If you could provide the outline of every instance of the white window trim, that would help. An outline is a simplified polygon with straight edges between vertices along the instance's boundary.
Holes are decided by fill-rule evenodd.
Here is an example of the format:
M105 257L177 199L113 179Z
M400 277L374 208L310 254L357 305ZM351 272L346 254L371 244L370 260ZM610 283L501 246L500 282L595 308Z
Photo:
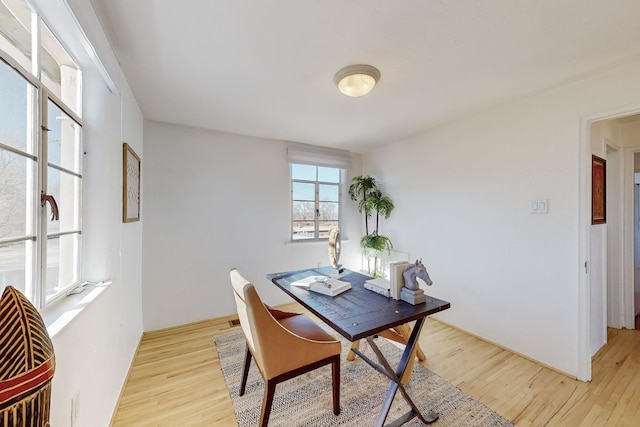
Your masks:
M289 173L289 180L290 186L296 181L303 181L291 179L291 164L302 164L340 169L340 181L338 184L338 202L339 206L338 221L339 227L342 227L343 221L344 195L345 189L346 171L351 168L351 155L348 151L320 148L299 146L287 147L287 157L290 170ZM293 235L291 229L293 222L292 201L292 191L289 196L290 210L290 225L288 241L289 244L306 244L320 243L325 244L328 238L321 237L317 237L306 239L293 239ZM316 181L316 186L323 182Z
M45 271L47 267L44 255L48 239L45 223L47 216L46 206L40 206L36 201L41 190L46 187L48 161L41 160L47 156L47 146L45 132L47 103L51 101L82 128L84 124L80 116L62 101L38 77L33 74L35 70L39 76L38 53L34 52L33 70L30 71L26 69L8 53L0 49L0 60L12 68L34 87L38 95L34 113L33 124L36 137L36 154L23 153L8 146L2 146L7 150L36 161L38 170L35 177L37 183L33 199L36 204L34 228L35 234L12 240L19 241L34 241L36 245L35 253L32 258L35 266L31 272L25 272L26 276L33 274L32 284L33 288L27 293L32 303L41 311L52 306L55 302L72 293L74 289L83 286L82 257L82 239L80 245L78 263L78 280L61 290L47 301L45 278ZM80 207L80 223L79 230L75 230L69 233L56 233L56 235L73 234L83 235L82 224L82 211L83 203L81 194ZM80 177L78 178L83 179L83 168L81 163L79 173L67 171L63 168L55 168ZM33 19L43 19L39 14L33 14ZM38 49L42 47L37 39ZM81 145L83 138L81 133ZM76 58L72 59L77 63Z

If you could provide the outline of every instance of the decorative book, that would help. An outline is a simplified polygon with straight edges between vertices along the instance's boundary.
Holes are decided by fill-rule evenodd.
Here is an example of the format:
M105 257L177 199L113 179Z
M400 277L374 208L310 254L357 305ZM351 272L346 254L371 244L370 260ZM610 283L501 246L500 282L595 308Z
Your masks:
M291 283L292 286L305 287L314 292L330 296L335 296L351 289L351 284L347 282L325 276L311 276Z
M375 292L383 296L387 297L391 297L391 291L390 284L389 280L378 278L374 278L376 279L371 279L365 282L364 285L365 289Z
M390 277L391 289L391 295L394 300L399 300L401 291L404 286L404 280L403 273L411 264L406 261L399 261L395 262L391 262L389 265L390 269L389 275Z

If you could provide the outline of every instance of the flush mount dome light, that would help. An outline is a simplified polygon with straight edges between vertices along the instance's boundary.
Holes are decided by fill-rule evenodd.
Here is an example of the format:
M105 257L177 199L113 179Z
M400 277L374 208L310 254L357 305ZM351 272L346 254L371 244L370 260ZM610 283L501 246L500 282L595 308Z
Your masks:
M371 91L380 78L380 71L371 65L358 64L345 67L337 72L334 77L334 82L342 94L352 97L359 97L365 95Z

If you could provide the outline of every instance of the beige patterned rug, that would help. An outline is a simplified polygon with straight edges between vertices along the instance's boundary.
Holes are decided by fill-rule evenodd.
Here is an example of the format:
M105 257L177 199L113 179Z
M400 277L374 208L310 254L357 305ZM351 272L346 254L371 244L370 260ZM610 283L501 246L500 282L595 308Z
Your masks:
M322 426L373 426L389 385L388 379L377 372L359 358L352 362L346 361L346 354L350 348L345 340L341 339L343 343L343 354L341 362L341 413L337 417L332 412L331 389L331 367L327 366L277 385L269 425L286 427L299 426L317 427ZM431 409L440 414L440 419L431 425L435 427L456 426L513 426L513 424L432 372L415 363L408 392L416 404L424 413ZM264 386L261 376L253 360L244 397L238 396L243 364L245 346L244 335L240 332L214 338L218 351L222 371L233 403L239 427L252 427L258 425ZM394 367L401 357L401 350L383 338L377 338L376 343ZM390 422L409 410L399 390L385 422ZM370 346L362 339L361 350L373 360L377 360ZM406 426L424 425L415 417Z

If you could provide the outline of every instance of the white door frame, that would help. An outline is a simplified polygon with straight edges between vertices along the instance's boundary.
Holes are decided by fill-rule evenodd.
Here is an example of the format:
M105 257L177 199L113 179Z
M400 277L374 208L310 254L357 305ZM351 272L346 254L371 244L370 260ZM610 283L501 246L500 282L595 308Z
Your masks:
M622 296L621 319L621 327L634 330L635 326L634 288L635 264L635 249L634 240L635 234L634 213L634 154L640 151L640 145L633 145L635 146L624 147L624 156L623 160L624 180L623 184L624 198L623 205L624 203L623 234L623 280L624 284Z
M578 156L579 165L578 200L578 287L577 362L578 370L577 379L583 381L590 381L592 376L590 346L590 290L589 286L590 252L591 202L591 124L596 121L619 118L640 113L640 104L634 105L587 116L580 117L579 151ZM629 160L628 149L624 147L624 158L622 162L622 172L624 176L624 192L622 196L624 207L623 221L624 245L624 289L623 293L625 300L633 304L633 300L629 300L627 293L629 289L629 280L633 286L633 233L631 233L631 248L629 248L628 220L630 208L627 203L629 198L628 182L629 178ZM627 319L627 312L629 304L625 304L623 318ZM631 171L633 171L633 158L631 154Z
M624 208L626 199L624 179L625 174L624 161L625 152L623 147L615 147L605 138L607 166L606 170L607 176L607 253L606 296L606 326L620 329L624 326L624 284L625 272L624 257L625 253L624 246L625 237L623 232L625 220L628 215Z
M578 201L579 205L578 210L578 237L579 241L578 260L578 322L577 326L578 336L577 361L578 370L577 379L583 381L591 381L590 328L590 303L589 270L588 265L590 261L590 226L591 218L590 214L591 202L591 150L590 146L591 124L598 118L580 118L580 137L578 158L579 164Z

